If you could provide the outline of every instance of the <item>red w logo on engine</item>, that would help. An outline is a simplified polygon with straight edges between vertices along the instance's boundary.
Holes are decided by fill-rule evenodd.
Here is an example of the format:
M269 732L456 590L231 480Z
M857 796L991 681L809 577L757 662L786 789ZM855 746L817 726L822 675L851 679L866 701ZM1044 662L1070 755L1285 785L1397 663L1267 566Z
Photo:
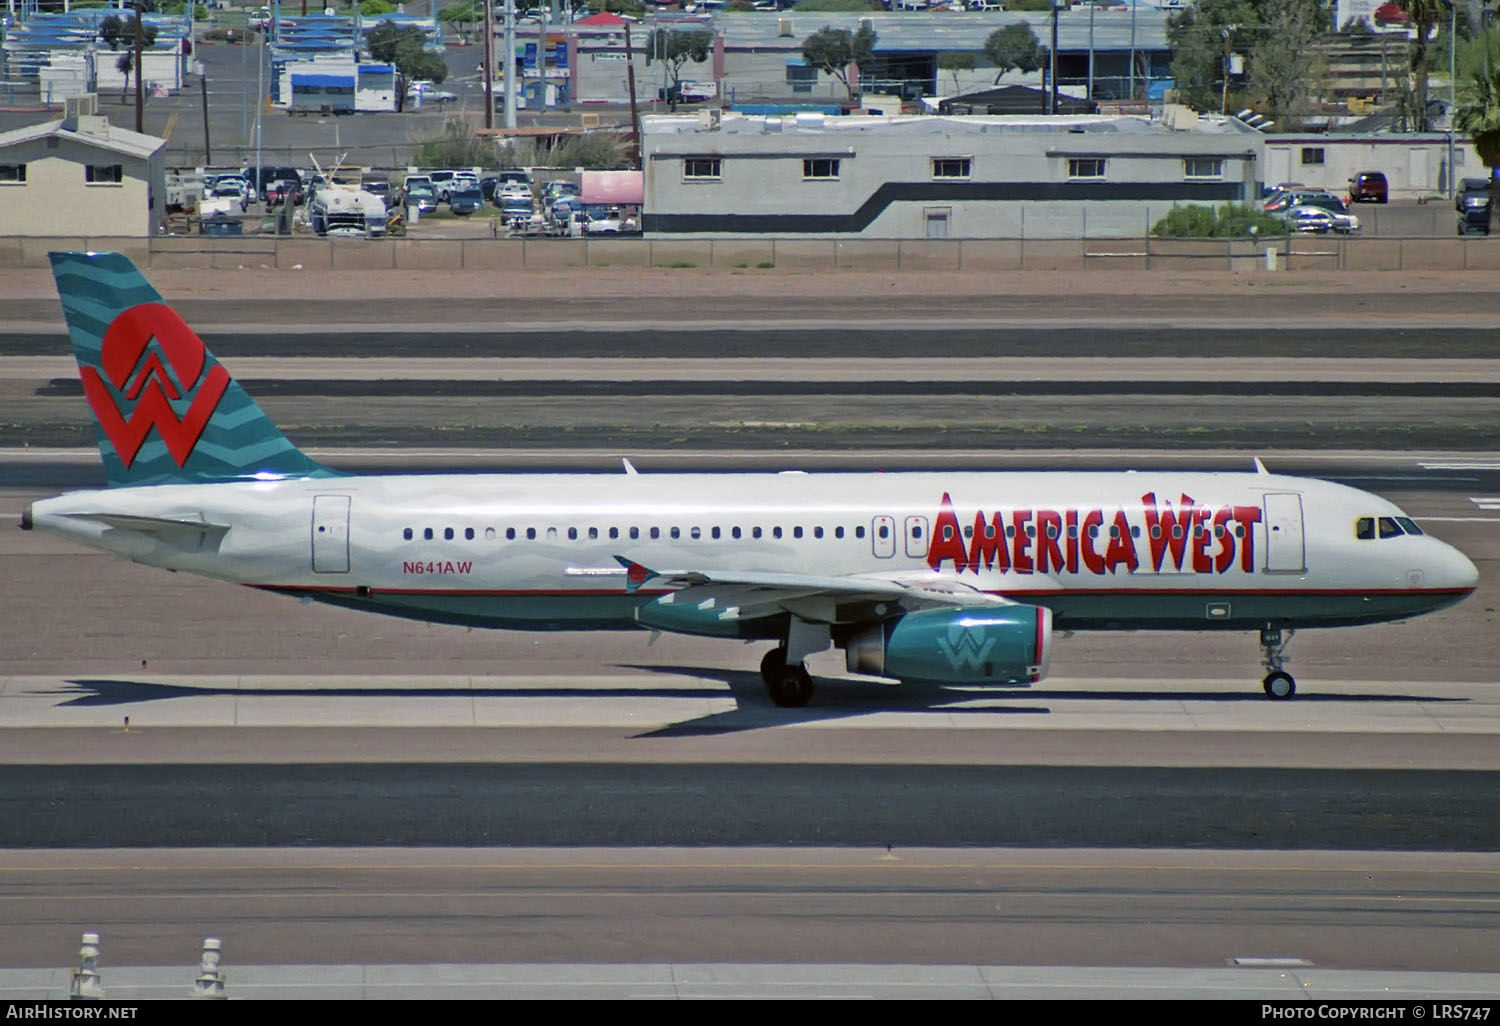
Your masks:
M90 365L79 368L87 401L125 467L130 467L154 425L179 468L185 465L231 380L227 371L216 363L205 376L206 350L202 341L171 308L159 303L144 303L125 310L116 317L103 336L100 358L103 376ZM180 418L170 402L191 396L189 407ZM116 396L134 404L127 413ZM155 338L156 350L147 351Z

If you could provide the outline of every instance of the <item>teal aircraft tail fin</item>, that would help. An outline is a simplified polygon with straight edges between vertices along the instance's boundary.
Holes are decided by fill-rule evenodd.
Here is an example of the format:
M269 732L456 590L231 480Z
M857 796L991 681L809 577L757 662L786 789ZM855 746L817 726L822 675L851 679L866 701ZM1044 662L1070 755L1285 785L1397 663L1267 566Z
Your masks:
M110 486L335 475L298 450L209 352L197 334L172 310L127 257L113 253L54 252L49 255L87 401L95 417L100 451Z

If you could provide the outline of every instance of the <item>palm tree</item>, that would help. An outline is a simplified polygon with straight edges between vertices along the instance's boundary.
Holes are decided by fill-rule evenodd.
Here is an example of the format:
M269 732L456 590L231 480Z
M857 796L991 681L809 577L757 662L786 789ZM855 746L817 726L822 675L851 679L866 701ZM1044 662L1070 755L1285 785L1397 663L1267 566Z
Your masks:
M1490 171L1491 190L1495 189L1495 172L1500 166L1500 68L1493 67L1487 70L1478 70L1474 73L1475 99L1460 106L1455 114L1455 125L1457 129L1471 136L1481 161Z
M1428 128L1427 111L1428 89L1428 50L1433 28L1448 10L1451 0L1395 0L1399 7L1406 12L1410 25L1415 31L1410 64L1415 78L1413 124L1415 130L1425 132Z

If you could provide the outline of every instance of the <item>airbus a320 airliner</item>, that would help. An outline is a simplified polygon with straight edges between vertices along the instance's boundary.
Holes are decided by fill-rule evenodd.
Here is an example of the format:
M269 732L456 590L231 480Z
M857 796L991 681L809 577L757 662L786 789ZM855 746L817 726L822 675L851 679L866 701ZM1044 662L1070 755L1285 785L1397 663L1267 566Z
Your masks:
M1054 630L1226 630L1259 632L1268 696L1287 699L1296 692L1283 649L1292 629L1366 624L1408 618L1453 605L1476 589L1475 565L1380 497L1330 482L1269 474L1156 472L637 474L627 461L621 474L352 476L319 465L290 443L129 261L116 253L53 253L54 272L88 403L96 418L109 487L35 502L21 525L45 529L136 561L337 605L433 622L524 630L644 629L775 642L760 665L769 695L780 706L803 706L814 690L803 660L834 645L845 651L850 672L908 681L1004 686L1040 682L1048 671Z

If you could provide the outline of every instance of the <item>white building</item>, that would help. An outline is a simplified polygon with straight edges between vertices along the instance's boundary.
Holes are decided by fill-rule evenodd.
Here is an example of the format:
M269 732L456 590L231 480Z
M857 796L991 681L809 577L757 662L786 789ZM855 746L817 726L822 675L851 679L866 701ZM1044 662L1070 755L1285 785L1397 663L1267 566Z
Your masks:
M70 97L65 117L0 134L0 231L9 236L147 237L155 232L165 215L164 140L110 125L106 117L95 114L95 96Z
M1387 177L1390 200L1445 196L1448 190L1449 139L1445 133L1400 133L1378 134L1329 133L1268 135L1266 141L1265 181L1270 185L1295 182L1314 188L1324 188L1337 194L1347 191L1349 180L1363 171L1380 171ZM1485 177L1490 173L1476 153L1471 139L1456 135L1452 142L1454 178Z
M1237 120L1169 107L1166 119L1137 116L752 116L703 112L701 116L651 116L643 119L645 185L643 231L654 237L811 236L1011 238L1140 237L1176 204L1250 203L1257 198L1265 138Z

